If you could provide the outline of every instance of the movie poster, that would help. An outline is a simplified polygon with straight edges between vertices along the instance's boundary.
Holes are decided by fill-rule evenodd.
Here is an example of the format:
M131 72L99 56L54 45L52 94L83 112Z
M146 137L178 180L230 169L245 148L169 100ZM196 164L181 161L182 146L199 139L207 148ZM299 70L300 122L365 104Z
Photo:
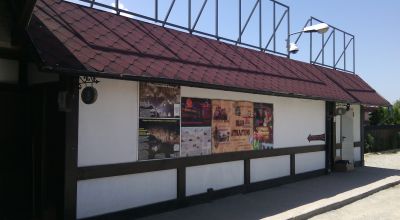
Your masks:
M250 142L251 136L253 132L253 103L250 102L240 101L212 100L212 137L213 135L212 144L212 152L217 153L230 152L248 150L252 150L252 146Z
M211 127L182 127L181 153L181 156L191 156L206 155L211 154Z
M254 130L251 142L254 150L271 149L273 148L273 105L264 103L254 103Z
M138 160L145 160L156 159L171 158L178 157L180 149L180 128L178 119L139 119L139 147Z
M182 120L181 124L183 127L206 126L211 126L211 101L210 99L188 98L184 97L182 98L181 109L181 120Z
M140 83L139 94L139 116L142 118L179 118L180 114L180 88L177 86L173 86L164 84L148 83Z

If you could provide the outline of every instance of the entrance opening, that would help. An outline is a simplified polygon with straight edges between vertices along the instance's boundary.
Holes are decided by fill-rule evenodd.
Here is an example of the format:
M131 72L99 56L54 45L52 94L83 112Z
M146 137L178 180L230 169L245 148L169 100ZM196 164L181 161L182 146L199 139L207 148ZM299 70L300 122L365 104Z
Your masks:
M354 144L353 139L354 141L353 128L353 121L354 113L352 109L351 109L345 113L341 118L342 118L341 123L341 136L342 148L341 152L342 160L347 160L352 163L354 163Z

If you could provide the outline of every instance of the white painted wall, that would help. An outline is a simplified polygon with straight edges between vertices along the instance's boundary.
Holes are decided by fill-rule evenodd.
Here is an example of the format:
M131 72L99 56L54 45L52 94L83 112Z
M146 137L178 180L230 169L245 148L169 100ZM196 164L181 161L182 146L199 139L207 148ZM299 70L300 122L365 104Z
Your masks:
M355 147L354 150L354 160L355 162L360 161L361 161L361 148L359 147Z
M253 182L257 182L266 180L273 179L290 175L290 156L288 155L283 155L285 156L280 156L264 158L251 159L250 162L250 181Z
M196 166L186 168L186 195L188 196L202 193L207 192L207 188L212 188L215 190L241 185L244 183L244 161L233 161L231 162L219 163L206 165Z
M3 83L18 83L19 65L17 60L1 59L0 57L0 82Z
M336 132L336 143L341 143L341 117L340 115L336 115L334 119L336 123L336 128L335 126Z
M85 104L80 100L79 105L78 165L79 166L119 163L137 161L138 131L138 109L137 105L138 97L138 82L129 81L106 79L99 79L100 83L94 86L98 92L98 100L93 104L89 105Z
M317 152L308 153L296 154L295 157L295 172L296 174L317 170L326 168L325 167L325 151L321 151Z
M145 173L119 176L96 179L79 181L77 185L77 218L83 218L122 210L168 200L176 199L177 191L177 171L175 170L168 170Z
M289 98L254 94L216 90L188 87L181 87L181 97L191 97L217 99L236 100L242 100L256 102L272 103L274 108L273 110L274 124L273 130L274 134L274 148L291 147L297 146L316 145L324 144L324 141L318 141L308 142L307 138L309 134L321 134L325 133L325 102L323 101L310 100L294 98Z
M358 142L361 141L360 121L360 105L352 105L351 108L352 108L354 113L353 122L353 128L354 142Z

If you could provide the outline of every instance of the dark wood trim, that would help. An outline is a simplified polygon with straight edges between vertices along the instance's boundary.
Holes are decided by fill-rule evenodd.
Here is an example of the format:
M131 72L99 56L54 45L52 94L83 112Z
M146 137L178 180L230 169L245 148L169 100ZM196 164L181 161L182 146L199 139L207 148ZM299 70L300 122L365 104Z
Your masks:
M178 200L185 198L186 194L186 168L184 167L179 167L177 170L177 196Z
M22 57L22 53L21 48L17 47L0 47L0 58L4 59L17 60L18 60Z
M244 162L244 183L245 185L249 185L251 181L250 168L250 159L245 159Z
M70 95L68 101L70 105L70 111L66 113L66 132L65 155L65 172L64 176L65 180L64 191L64 219L76 219L77 188L77 162L78 134L79 100L79 91L78 86L79 82L77 77L64 77L61 79L65 84L65 89Z
M295 154L290 154L290 176L295 176Z
M354 167L362 167L363 166L362 161L355 161L354 163Z
M334 133L334 114L336 106L336 102L326 102L325 105L325 151L326 155L325 162L325 169L326 173L330 173L333 168L334 165L332 161L334 161L334 155L333 153L336 141L334 138L335 138Z
M132 219L152 215L159 213L175 210L175 209L203 203L212 201L213 200L241 193L248 193L269 188L286 184L319 176L324 175L326 169L323 169L299 174L292 176L288 176L259 182L251 183L248 185L243 184L243 185L223 189L187 197L183 201L173 200L167 201L144 206L134 208L106 214L88 218L85 220L102 220L125 219Z
M114 176L148 172L171 169L176 169L179 167L186 167L204 165L209 164L226 162L250 159L286 155L321 151L325 151L325 145L315 145L311 146L293 147L253 151L247 151L216 154L210 155L169 159L144 161L116 164L91 166L78 168L77 177L78 180L83 180Z
M18 92L19 90L19 86L16 81L15 85L14 83L1 83L0 81L0 92Z
M352 146L357 147L361 147L362 145L362 141L358 142L354 142L354 145ZM336 143L335 148L336 149L341 149L342 148L342 144L340 143Z
M361 146L360 144L361 149L360 152L361 164L359 165L364 166L365 163L364 162L365 143L365 136L364 123L365 111L364 106L360 105L360 140Z

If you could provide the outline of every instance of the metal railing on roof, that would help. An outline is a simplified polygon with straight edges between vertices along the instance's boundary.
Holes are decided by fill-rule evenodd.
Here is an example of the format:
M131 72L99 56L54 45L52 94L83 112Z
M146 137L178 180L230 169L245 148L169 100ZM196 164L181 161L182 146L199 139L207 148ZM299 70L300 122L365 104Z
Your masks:
M105 10L113 13L147 21L163 26L173 28L193 34L205 36L236 45L284 56L290 58L290 54L286 47L285 40L290 39L290 7L275 0L253 0L254 4L247 8L247 13L243 8L244 5L242 0L229 0L232 5L238 4L235 8L237 14L236 21L231 24L237 23L237 31L236 35L228 37L221 34L221 2L224 0L186 0L187 4L186 13L181 10L177 12L173 10L177 5L177 0L169 0L169 4L165 4L166 1L157 0L147 1L153 3L154 11L152 15L135 12L122 7L121 0L108 0L109 5L103 0L64 0L69 1L86 3L90 7ZM321 34L321 48L315 47L312 33L310 33L310 63L340 70L355 73L355 36L330 25L331 31L325 40L325 34ZM214 17L213 22L209 23L207 32L198 28L200 20L208 9ZM182 17L187 16L187 24L183 25L176 22L170 21L173 13L179 13ZM332 53L332 63L326 61L327 46L331 41L333 45ZM337 59L336 52L339 44L337 44L337 34L343 34L343 48L339 48L340 54ZM257 21L257 29L253 28L250 36L254 41L249 43L249 39L248 29L251 21ZM311 25L316 22L322 22L321 20L311 17L304 26ZM281 47L277 46L277 36L283 35L286 39L279 40ZM352 56L352 65L346 65L350 53ZM266 13L272 15L268 20L264 14L266 10L273 13ZM352 51L349 51L349 44L352 44ZM296 44L302 35L301 33L296 40ZM197 8L195 8L193 2L197 2ZM197 13L194 13L194 9L197 9ZM263 26L270 27L270 30ZM258 42L254 42L256 37Z

